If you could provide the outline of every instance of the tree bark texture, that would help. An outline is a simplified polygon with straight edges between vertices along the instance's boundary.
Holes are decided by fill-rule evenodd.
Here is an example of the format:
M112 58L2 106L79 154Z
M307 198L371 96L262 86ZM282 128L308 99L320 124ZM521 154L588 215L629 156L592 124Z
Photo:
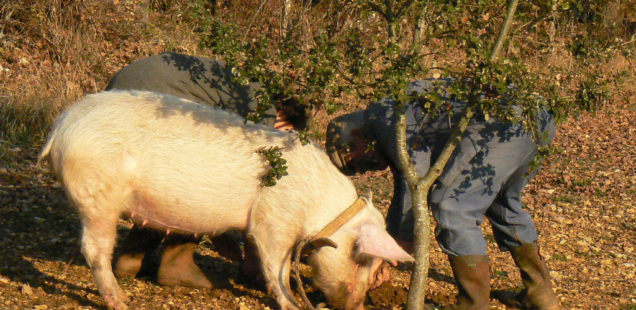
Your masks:
M494 62L499 56L502 46L506 39L515 14L518 3L518 0L511 0L511 1L507 10L507 14L503 25L498 38L491 54L489 61Z
M414 231L415 237L415 255L416 259L411 280L407 302L407 310L421 310L425 309L425 303L426 285L429 266L430 240L430 222L428 198L428 194L431 187L435 181L441 174L450 157L461 139L474 113L471 106L468 106L464 115L460 120L457 126L452 132L444 148L435 162L430 168L426 175L417 179L417 183L413 186L407 181L411 190L415 225ZM406 124L404 124L404 136L405 134Z

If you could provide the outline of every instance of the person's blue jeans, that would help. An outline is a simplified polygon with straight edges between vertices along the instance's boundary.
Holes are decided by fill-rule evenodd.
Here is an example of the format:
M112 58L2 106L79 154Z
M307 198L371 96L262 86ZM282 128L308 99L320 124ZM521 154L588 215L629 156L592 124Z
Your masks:
M437 222L436 235L437 240L444 252L450 255L486 255L487 245L480 227L485 215L489 219L498 245L503 250L537 241L537 233L530 215L522 209L521 192L532 176L528 175L529 165L537 150L536 144L526 135L508 137L504 140L493 138L484 143L472 140L473 143L462 143L457 149L440 179L430 191L429 200L435 218ZM396 177L394 195L391 208L387 217L387 227L390 233L402 240L413 241L413 218L411 210L411 194L403 179Z
M490 143L477 153L466 165L455 179L447 185L442 184L430 192L430 201L434 216L437 222L436 238L445 253L452 255L486 255L487 245L480 226L485 215L491 223L495 239L502 250L537 241L537 233L530 215L522 209L521 192L529 179L528 171L529 163L536 153L536 145L529 139L515 139L506 143Z

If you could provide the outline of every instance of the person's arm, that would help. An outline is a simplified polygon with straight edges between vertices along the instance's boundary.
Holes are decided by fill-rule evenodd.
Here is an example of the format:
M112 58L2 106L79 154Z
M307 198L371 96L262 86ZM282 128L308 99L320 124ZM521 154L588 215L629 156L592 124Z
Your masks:
M276 129L284 131L291 131L296 129L293 124L289 121L286 114L281 110L279 110L276 115L276 119L273 127Z
M394 186L393 196L392 197L386 220L387 230L394 238L401 238L400 234L400 230L403 221L410 208L410 192L406 183L406 180L392 166L391 171L393 172Z

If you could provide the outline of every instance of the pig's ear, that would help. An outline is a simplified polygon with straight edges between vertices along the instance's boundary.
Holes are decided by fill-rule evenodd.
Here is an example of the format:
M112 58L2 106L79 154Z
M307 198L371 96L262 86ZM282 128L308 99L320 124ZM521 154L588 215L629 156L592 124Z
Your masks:
M399 261L403 262L414 261L413 257L403 250L391 236L381 226L366 223L359 226L359 237L357 241L358 249L358 253L381 258L390 261Z

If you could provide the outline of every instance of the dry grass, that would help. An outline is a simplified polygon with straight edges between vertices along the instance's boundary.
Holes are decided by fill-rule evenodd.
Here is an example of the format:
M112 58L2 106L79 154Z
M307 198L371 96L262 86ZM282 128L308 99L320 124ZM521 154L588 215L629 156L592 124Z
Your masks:
M101 90L111 75L126 64L138 58L168 49L192 53L196 51L196 39L186 25L165 22L173 17L169 11L163 15L148 10L138 2L123 2L116 5L108 1L33 1L28 4L12 0L0 5L0 20L5 20L0 29L1 42L0 52L0 138L4 143L33 142L41 138L59 112L82 95Z
M47 1L43 0L29 1L8 0L0 4L0 138L3 144L30 143L40 140L58 113L81 95L101 90L112 74L128 63L143 56L169 50L195 54L207 54L197 48L197 20L192 14L194 6L205 1L121 0L105 1L89 0L81 1L59 0ZM561 26L550 49L538 49L525 57L530 69L560 83L564 90L571 91L585 76L590 69L600 67L606 74L605 79L614 80L619 71L628 71L627 78L613 84L618 100L629 101L635 96L628 86L634 82L634 61L616 51L607 61L601 60L582 66L565 47L573 35L586 29L578 29L571 25ZM247 2L212 1L205 5L208 10L225 19L235 21L249 29L246 33L255 36L280 22L280 10L275 1L262 6L260 11ZM457 53L446 48L443 41L432 41L432 45L426 47L427 51L439 51L426 60L431 66L439 66L458 61ZM296 16L307 40L314 31L311 25L320 23L330 11L330 4L321 2L314 15ZM313 125L319 133L332 116L318 111ZM364 104L346 96L341 100L350 110ZM337 12L343 26L351 25L350 16L355 12ZM515 38L520 46L532 51L536 42L527 39ZM620 10L621 6L611 6L612 14L630 17ZM512 45L507 52L515 54L518 50ZM376 19L367 18L370 25L378 24ZM535 27L549 27L549 24L539 24Z

